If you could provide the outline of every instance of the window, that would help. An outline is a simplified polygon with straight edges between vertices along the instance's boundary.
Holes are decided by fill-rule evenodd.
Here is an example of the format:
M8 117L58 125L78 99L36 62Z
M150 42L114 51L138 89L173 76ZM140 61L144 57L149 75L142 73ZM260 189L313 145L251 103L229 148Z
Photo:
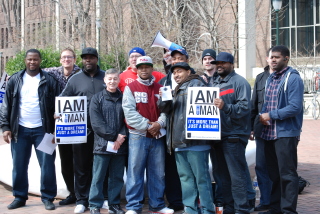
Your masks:
M290 48L292 53L292 57L307 56L320 57L320 0L283 0L282 7L281 11L279 11L279 44L285 45ZM272 20L271 24L272 28L271 35L272 33L272 46L276 45L276 15L275 11L272 15Z
M0 45L1 49L4 49L4 39L1 39L1 47ZM4 38L4 28L1 28L1 38Z

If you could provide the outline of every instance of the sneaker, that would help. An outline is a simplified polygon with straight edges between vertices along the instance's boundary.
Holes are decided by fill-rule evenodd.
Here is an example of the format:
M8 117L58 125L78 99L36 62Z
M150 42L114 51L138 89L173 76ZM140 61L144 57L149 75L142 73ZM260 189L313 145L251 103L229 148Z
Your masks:
M49 201L45 200L47 201L43 201L44 205L45 205L45 209L48 210L55 210L55 204L54 206L53 202Z
M110 205L109 208L109 213L120 214L125 214L125 213L122 209L120 205L121 204L117 204L113 205Z
M129 210L124 214L139 214L134 210Z
M100 209L96 208L91 210L90 209L90 214L100 214Z
M83 212L87 209L86 208L84 205L80 204L79 204L75 207L74 212L75 213L85 213Z
M15 209L20 207L25 206L26 202L25 201L15 200L11 203L11 204L6 207L9 209Z
M102 207L104 209L109 209L108 202L108 200L105 200Z
M158 211L149 211L149 213L165 214L170 214L174 213L174 210L172 209L170 209L166 207L164 207L164 208Z
M76 198L75 195L69 195L68 197L64 199L59 202L59 205L65 205L74 204L76 202Z

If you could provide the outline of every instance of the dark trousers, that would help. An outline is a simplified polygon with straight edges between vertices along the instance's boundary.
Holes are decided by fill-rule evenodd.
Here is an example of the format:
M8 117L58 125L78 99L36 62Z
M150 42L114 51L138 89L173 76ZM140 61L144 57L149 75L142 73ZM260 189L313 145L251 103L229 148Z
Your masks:
M210 157L212 165L212 173L215 183L214 202L216 205L220 203L221 204L223 204L223 194L222 183L221 179L218 174L220 170L219 169L219 161L217 161L217 157L215 153L213 147L210 151Z
M170 205L177 206L183 206L182 199L182 193L180 180L179 175L177 170L176 159L174 153L171 154L171 155L167 152L165 152L165 192L166 198Z
M59 148L60 157L61 161L61 172L65 182L68 190L71 193L69 194L75 196L74 185L74 178L73 159L73 153L72 144L59 144L58 148Z
M298 193L298 186L297 161L297 149L298 141L296 137L289 137L287 138L282 138L275 140L265 142L265 154L268 171L270 178L273 183L271 194L270 202L270 206L271 210L275 213L284 213L289 214L298 213L296 212Z

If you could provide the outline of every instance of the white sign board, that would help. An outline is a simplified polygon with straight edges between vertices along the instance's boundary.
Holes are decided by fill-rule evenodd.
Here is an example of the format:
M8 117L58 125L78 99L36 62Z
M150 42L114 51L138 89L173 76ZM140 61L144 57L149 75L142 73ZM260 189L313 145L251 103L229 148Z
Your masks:
M60 116L60 118L56 119L55 130L55 140L56 144L72 144L87 143L87 96L74 96L72 97L56 97L55 106L56 116Z
M217 87L188 87L188 93L186 111L186 139L191 139L214 140L221 140L221 135L220 112L218 108L214 104L214 99L219 97L219 93L220 89Z
M7 76L8 76L6 72L3 72L3 73L0 83L0 108L3 102L4 96L5 96L6 86L7 82L6 81Z

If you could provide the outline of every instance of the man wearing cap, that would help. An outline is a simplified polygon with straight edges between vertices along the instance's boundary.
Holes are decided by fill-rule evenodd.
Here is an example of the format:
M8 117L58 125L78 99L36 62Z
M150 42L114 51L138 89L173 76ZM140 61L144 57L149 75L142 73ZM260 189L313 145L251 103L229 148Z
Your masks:
M204 70L204 75L201 77L208 83L206 84L211 84L214 78L218 77L218 75L216 71L216 65L211 63L211 61L215 61L216 57L216 52L212 49L205 49L202 54L202 64L205 71Z
M136 64L138 56L139 57L144 56L146 55L144 50L142 48L138 47L135 47L129 51L129 65L125 71L124 71L120 74L120 78L119 89L123 92L125 88L125 86L134 81L138 78ZM152 75L155 77L155 81L158 82L164 77L165 77L165 74L162 73L157 71L153 71Z
M205 85L200 76L195 74L191 74L190 66L185 62L179 62L172 65L171 70L175 80L178 84L173 93L173 100L165 101L160 100L158 103L160 110L167 115L167 147L169 151L175 155L177 167L181 183L183 204L185 213L198 213L198 206L197 201L200 197L201 209L201 213L215 213L213 203L213 197L208 162L209 164L210 141L202 140L190 140L185 138L186 115L187 95L188 87L204 87Z
M142 56L137 59L136 68L137 66L138 79L129 84L125 87L122 105L127 125L129 129L129 151L127 177L126 190L127 210L126 214L134 214L141 213L143 205L144 172L146 169L147 179L147 186L149 198L149 211L160 213L173 213L174 210L166 208L164 198L164 153L163 138L160 133L164 134L164 129L166 122L166 117L158 108L156 104L159 98L159 90L161 85L155 82L155 77L152 75L153 71L153 64L151 58L147 56Z
M65 88L62 92L60 96L87 96L87 106L89 110L90 102L93 95L101 91L105 88L103 79L104 77L104 71L100 70L99 66L97 65L98 61L98 54L96 49L89 47L83 49L81 55L83 67L80 71L72 76L69 80ZM76 203L77 205L74 211L76 213L83 213L88 206L88 200L90 187L92 176L93 148L94 138L94 134L91 127L90 117L88 114L88 120L87 124L88 130L87 142L82 144L73 144L74 169L75 179L75 192L77 200Z
M165 174L168 176L165 176L165 191L166 197L169 203L168 207L176 211L184 209L184 206L182 200L182 193L180 180L176 165L175 155L166 152L165 157ZM184 49L178 49L171 52L170 55L171 56L170 65L165 69L169 69L167 75L158 82L164 86L170 86L173 91L177 85L177 84L172 73L170 68L174 65L179 62L183 62L188 63L189 59L188 52ZM191 67L190 69L192 74L196 73ZM165 137L168 138L168 135ZM168 120L167 123L168 125Z
M220 98L216 98L214 101L214 105L220 109L221 125L221 141L215 142L214 149L215 160L218 164L219 168L216 172L222 181L224 208L224 214L236 213L239 214L249 213L254 206L249 204L249 200L251 200L248 195L249 190L248 185L251 185L251 192L252 190L252 185L250 179L249 171L245 157L245 151L251 129L250 124L250 98L251 88L248 82L234 71L234 58L230 53L220 52L216 60L211 62L216 64L219 77L213 81L213 87L220 87ZM253 190L253 199L255 199L254 194Z

